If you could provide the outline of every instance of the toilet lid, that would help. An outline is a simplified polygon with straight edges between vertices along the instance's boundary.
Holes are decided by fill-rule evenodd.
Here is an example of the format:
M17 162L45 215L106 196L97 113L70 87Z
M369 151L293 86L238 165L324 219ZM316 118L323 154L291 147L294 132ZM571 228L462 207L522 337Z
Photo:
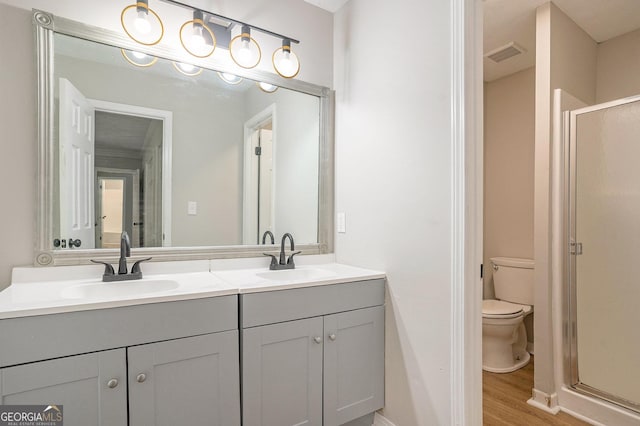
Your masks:
M515 304L508 302L497 300L483 300L483 310L482 308L483 315L497 315L495 316L504 315L508 315L519 314L524 310L522 305Z

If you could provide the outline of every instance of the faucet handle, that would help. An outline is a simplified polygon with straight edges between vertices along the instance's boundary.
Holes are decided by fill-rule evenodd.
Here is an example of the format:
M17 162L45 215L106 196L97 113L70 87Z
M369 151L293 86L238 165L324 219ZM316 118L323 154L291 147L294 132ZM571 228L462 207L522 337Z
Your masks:
M272 267L278 264L278 261L276 256L272 254L267 253L263 253L263 255L271 257L271 260L270 267Z
M106 276L111 276L116 274L112 265L106 262L99 261L91 259L90 261L97 264L101 264L105 266L105 269L103 275Z
M151 260L152 258L153 257L149 257L147 258L141 259L135 262L132 267L131 272L131 274L140 273L141 273L140 264L140 263Z
M298 251L291 253L287 261L287 264L292 264L294 263L293 258L296 255L301 253L301 251Z

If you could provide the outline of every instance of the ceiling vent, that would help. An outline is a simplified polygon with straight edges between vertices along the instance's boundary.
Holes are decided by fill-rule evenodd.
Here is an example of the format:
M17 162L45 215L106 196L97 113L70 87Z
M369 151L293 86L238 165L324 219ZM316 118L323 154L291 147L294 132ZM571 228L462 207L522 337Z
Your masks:
M514 42L511 42L506 45L498 48L486 54L485 53L485 57L491 60L496 63L498 63L510 58L521 54L526 52L526 49L525 49Z

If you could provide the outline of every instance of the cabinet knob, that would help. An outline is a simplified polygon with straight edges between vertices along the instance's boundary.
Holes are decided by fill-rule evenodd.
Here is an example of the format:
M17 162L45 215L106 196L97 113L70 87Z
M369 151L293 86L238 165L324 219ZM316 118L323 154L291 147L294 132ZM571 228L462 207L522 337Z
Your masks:
M118 383L119 383L117 379L112 379L108 381L107 386L112 389L117 387Z
M314 343L320 344L322 342L322 338L319 336L315 336L313 340L316 342Z
M329 336L328 336L331 341L335 341L337 337L336 334L332 333L333 334L329 334Z
M136 380L139 383L143 383L146 379L146 374L142 373L141 373L137 375Z

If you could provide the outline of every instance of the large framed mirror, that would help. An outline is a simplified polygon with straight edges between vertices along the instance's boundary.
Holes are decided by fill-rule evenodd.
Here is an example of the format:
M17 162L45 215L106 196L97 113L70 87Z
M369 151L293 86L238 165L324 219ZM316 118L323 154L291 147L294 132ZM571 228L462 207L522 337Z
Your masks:
M40 265L65 265L86 263L90 259L110 259L117 257L121 232L127 231L135 255L153 256L154 260L174 260L256 256L279 249L279 236L289 231L304 254L328 253L333 250L333 103L330 89L258 70L247 70L214 60L188 57L180 49L166 45L141 46L119 33L34 11L38 63L39 189L38 231L35 264ZM270 232L277 237L274 245L262 238Z

